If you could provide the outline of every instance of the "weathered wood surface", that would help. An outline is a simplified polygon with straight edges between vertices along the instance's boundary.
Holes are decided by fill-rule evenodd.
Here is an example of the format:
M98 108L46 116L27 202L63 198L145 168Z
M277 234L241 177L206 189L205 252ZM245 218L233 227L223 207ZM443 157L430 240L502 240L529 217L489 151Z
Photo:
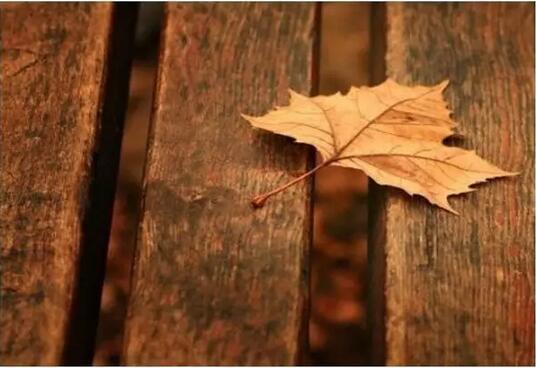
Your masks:
M115 175L120 143L122 109L128 80L128 69L125 47L129 46L124 37L110 31L115 21L113 6L109 4L3 4L0 8L1 45L0 120L0 365L63 364L89 364L98 312L102 276L115 184ZM124 31L131 29L133 18L120 11L118 23ZM115 49L117 54L108 55L108 47Z
M387 75L403 83L436 83L443 79L452 80L446 96L465 136L461 146L475 148L477 152L502 168L521 172L520 176L496 181L478 187L478 192L452 198L453 207L462 214L458 217L431 206L422 199L410 198L400 191L382 188L384 199L376 210L376 247L384 246L385 266L385 360L387 364L412 365L534 365L534 26L534 5L530 3L500 3L424 4L387 4Z
M312 150L284 138L254 130L240 117L240 113L259 114L287 100L289 87L306 94L311 93L315 18L315 4L269 4L265 3L231 4L170 4L167 9L145 180L145 193L124 347L126 364L290 364L297 363L305 336L308 289L308 260L310 237L310 184L295 186L271 201L263 209L253 210L249 200L255 195L291 180L295 174L304 172L311 163Z

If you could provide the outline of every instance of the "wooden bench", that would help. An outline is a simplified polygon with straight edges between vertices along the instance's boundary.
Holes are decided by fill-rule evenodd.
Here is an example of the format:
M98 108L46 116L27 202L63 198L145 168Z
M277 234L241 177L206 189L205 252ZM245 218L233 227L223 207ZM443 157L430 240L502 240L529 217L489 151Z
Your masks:
M240 112L259 113L286 101L288 87L306 94L316 94L318 19L320 7L312 3L169 4L166 9L144 181L144 191L124 343L123 363L132 365L201 364L298 364L307 348L309 262L312 216L311 183L294 186L261 210L251 210L250 197L286 182L313 165L313 150L280 137L254 131L240 117ZM503 4L376 4L373 14L374 83L389 76L403 83L433 83L449 77L448 100L467 137L461 144L473 148L499 166L521 171L521 176L480 187L479 192L452 199L462 216L458 218L398 191L373 186L371 200L369 313L373 363L425 365L452 364L534 364L534 5L527 3ZM0 9L0 364L90 364L92 360L126 100L136 8L130 5L88 4L1 4Z

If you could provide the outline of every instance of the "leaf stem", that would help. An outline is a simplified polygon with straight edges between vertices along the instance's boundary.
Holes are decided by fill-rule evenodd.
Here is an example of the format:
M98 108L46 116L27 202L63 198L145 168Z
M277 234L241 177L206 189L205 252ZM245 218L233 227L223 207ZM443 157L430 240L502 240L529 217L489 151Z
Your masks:
M344 159L345 157L338 158L336 154L328 160L327 160L316 166L310 170L285 184L281 186L263 194L260 194L251 200L251 205L255 208L262 208L268 199L269 198L274 195L281 192L299 182L306 179L322 168L327 166L332 163L341 159Z
M251 204L255 209L263 207L267 199L274 195L279 193L305 179L315 173L315 172L337 160L336 157L330 159L323 162L312 169L291 181L273 190L257 196L252 199Z

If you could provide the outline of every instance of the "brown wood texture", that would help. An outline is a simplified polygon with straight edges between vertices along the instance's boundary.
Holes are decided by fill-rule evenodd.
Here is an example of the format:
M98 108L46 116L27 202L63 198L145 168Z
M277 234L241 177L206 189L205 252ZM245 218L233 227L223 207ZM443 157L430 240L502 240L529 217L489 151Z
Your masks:
M384 254L385 232L384 223L378 220L384 216L385 193L369 178L368 195L368 243L367 256L368 260L367 269L367 335L370 347L368 356L369 364L384 365L385 361L385 292L384 288L385 278L385 258ZM369 68L369 81L373 86L382 83L385 79L386 29L386 3L371 3L371 15L370 44L371 44Z
M381 188L382 201L375 203L375 257L385 257L385 283L376 287L385 287L385 360L387 364L412 365L534 365L534 40L534 5L530 3L387 4L387 46L386 65L387 75L404 84L432 84L448 78L452 82L445 95L466 139L455 142L466 148L475 148L478 153L503 169L522 172L519 176L495 181L479 186L476 192L451 198L452 206L462 214L458 217L433 207L420 198L411 198L398 190ZM374 265L383 263L375 259Z
M129 40L120 33L132 29L134 14L130 11L119 11L110 4L3 4L0 8L1 47L0 118L0 365L25 365L90 364L99 304L100 293L115 184L115 175L119 153L122 117L128 82L128 58L124 52ZM113 25L119 26L120 32L112 32Z
M297 362L306 336L311 214L310 207L311 183L295 186L273 199L263 209L253 210L249 202L253 196L285 183L312 165L312 151L285 138L253 130L239 113L258 114L287 101L289 87L306 94L311 93L316 14L315 4L222 3L218 4L169 4L166 19L144 185L145 190L124 347L126 364L291 364Z

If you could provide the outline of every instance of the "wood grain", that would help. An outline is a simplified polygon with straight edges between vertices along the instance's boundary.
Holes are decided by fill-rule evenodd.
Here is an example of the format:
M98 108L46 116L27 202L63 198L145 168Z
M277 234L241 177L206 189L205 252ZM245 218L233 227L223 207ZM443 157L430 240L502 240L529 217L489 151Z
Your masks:
M0 8L1 45L0 216L0 363L4 365L27 365L90 364L98 310L120 142L122 116L128 83L128 53L123 53L129 44L121 33L132 29L134 17L107 4L33 4L3 4ZM113 25L121 25L119 32L112 32Z
M289 87L306 94L311 93L315 16L315 4L269 4L265 3L231 4L170 4L167 8L154 110L144 183L145 190L124 347L126 364L189 364L193 365L292 364L298 361L305 338L309 270L308 265L311 221L310 202L311 184L297 185L270 201L263 209L253 210L249 203L253 196L285 183L308 168L313 158L311 150L284 138L253 130L239 113L258 114L287 101Z
M475 148L477 152L503 169L522 172L518 177L494 181L478 187L477 192L451 198L452 206L462 214L458 217L433 207L420 198L411 198L397 190L381 188L375 210L373 246L377 257L385 257L385 284L376 286L385 287L385 363L400 365L534 365L534 5L529 3L499 3L427 4L387 4L387 75L402 83L432 84L444 79L452 80L446 96L466 138L458 143L465 148ZM375 259L374 265L383 263Z

